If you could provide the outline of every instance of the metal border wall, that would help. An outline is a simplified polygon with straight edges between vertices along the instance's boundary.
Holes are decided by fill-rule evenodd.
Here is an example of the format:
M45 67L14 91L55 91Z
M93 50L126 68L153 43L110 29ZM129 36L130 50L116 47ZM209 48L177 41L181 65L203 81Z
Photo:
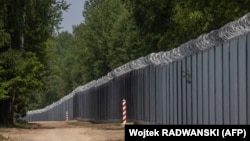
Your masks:
M24 119L31 121L65 120L65 113L69 111L69 120L76 119L82 119L94 121L116 122L120 122L122 117L122 99L125 98L127 102L127 120L143 124L250 124L250 74L250 13L237 20L231 22L219 29L203 35L180 46L170 51L149 54L149 55L132 61L117 68L100 79L92 81L85 85L77 88L70 94L64 97L51 105L39 110L29 111Z

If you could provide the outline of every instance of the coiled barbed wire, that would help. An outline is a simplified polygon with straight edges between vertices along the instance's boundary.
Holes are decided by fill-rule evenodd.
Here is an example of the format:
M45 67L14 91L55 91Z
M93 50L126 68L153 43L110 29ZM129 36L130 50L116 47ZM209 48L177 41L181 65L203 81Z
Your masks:
M229 23L217 30L212 31L207 34L204 34L195 39L189 41L170 51L163 52L163 51L156 53L152 53L144 57L141 57L135 60L129 62L117 68L116 68L105 76L102 77L97 80L94 80L82 86L77 87L73 92L54 103L42 109L35 110L27 112L27 115L42 113L47 111L59 105L63 102L71 98L78 92L84 91L91 88L99 86L108 82L114 78L120 76L129 72L133 70L140 69L150 65L158 65L163 64L165 65L170 63L184 58L200 51L206 50L219 45L224 42L228 41L232 39L250 32L250 13L249 13L235 21Z

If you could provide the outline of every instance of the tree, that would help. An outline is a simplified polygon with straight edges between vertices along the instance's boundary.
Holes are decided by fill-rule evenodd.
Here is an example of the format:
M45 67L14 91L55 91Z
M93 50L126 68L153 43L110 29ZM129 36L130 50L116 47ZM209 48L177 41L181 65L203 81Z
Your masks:
M1 4L0 17L0 24L1 28L0 33L4 35L4 37L0 43L0 77L1 75L0 84L0 91L5 95L4 99L0 99L0 123L15 123L16 116L24 116L27 110L29 99L35 90L42 88L42 78L46 71L47 64L46 57L46 42L53 34L54 29L56 28L61 19L61 11L67 9L68 6L64 0L59 1L53 0L24 0L20 1L8 0L2 0L0 3Z
M129 0L123 0L126 4L128 9L130 9L132 13L132 18L134 18L139 29L144 38L143 41L146 45L145 49L148 53L157 51L161 50L169 50L178 46L181 44L186 42L191 39L195 38L201 34L217 29L227 23L240 17L248 12L249 12L249 8L250 0L224 0L220 1L212 0L208 1L188 0L183 1L181 0L158 0L154 1L150 0L139 1Z
M93 80L93 79L97 79L102 76L109 72L111 69L108 61L112 59L109 54L114 51L110 48L109 43L112 34L111 32L114 26L114 24L117 20L122 11L123 7L121 1L113 0L102 0L104 1L96 0L92 0L87 2L85 6L86 10L84 11L85 23L84 27L84 31L82 35L85 41L85 46L84 51L86 52L85 57L87 58L83 60L85 65L84 71L85 75L85 78L87 82Z
M163 49L160 45L159 47L159 42L164 34L164 33L169 32L171 24L171 16L172 14L171 9L174 0L154 0L156 1L148 0L139 1L131 0L123 0L126 4L127 10L128 8L131 12L132 17L131 18L135 20L135 24L139 29L141 38L144 45L143 54L144 55L146 55L152 52L157 52L163 50ZM170 49L166 43L165 47Z
M65 95L69 94L78 84L79 83L75 84L75 82L78 78L74 77L75 73L74 68L79 65L75 62L75 60L77 53L73 45L73 35L67 32L61 32L56 36L52 39L50 41L49 46L47 49L48 57L48 61L49 75L45 77L47 83L46 84L44 93L45 97L47 97L43 103L43 107L57 100Z
M191 39L195 38L200 35L219 28L227 23L236 19L249 12L249 8L250 0L232 0L228 1L228 0L217 1L215 0L205 1L189 0L185 1L175 0L173 3L171 18L171 26L170 31L165 33L161 40L162 41L161 45L167 44L175 47Z
M145 46L142 41L143 38L141 37L139 28L135 25L135 21L131 18L131 14L124 6L119 9L121 9L121 13L118 17L112 29L111 30L111 35L109 41L109 47L110 49L107 55L108 55L108 62L110 69L114 69L128 62L129 61L136 59L144 55L145 51L144 53Z
M15 121L15 118L19 116L24 116L26 112L27 108L27 105L29 101L29 98L34 90L37 88L41 87L42 83L39 79L39 72L43 69L43 65L40 63L34 54L29 52L29 53L22 54L17 50L12 49L8 49L7 51L1 54L0 59L0 65L3 66L1 70L0 77L1 75L1 81L0 86L1 92L7 96L5 102L9 104L7 105L1 105L1 107L7 107L2 111L1 112L1 116L3 113L3 116L8 117L8 119L4 119L4 122L11 122ZM3 118L5 117L0 117Z
M126 0L88 0L85 5L85 9L83 12L84 22L77 26L73 27L73 35L67 32L63 32L58 34L53 33L61 19L61 10L67 8L64 1L48 0L26 0L14 2L14 0L2 0L0 3L0 34L2 38L0 40L0 93L0 114L0 122L7 120L4 116L10 109L16 109L10 117L14 115L20 115L26 111L28 102L31 109L41 108L69 93L76 87L107 74L111 70L129 61L154 52L169 50L185 42L202 34L218 28L228 22L240 17L249 11L250 0L233 0L229 1L225 0L220 1L174 0L146 0L142 1ZM30 82L35 83L33 86ZM29 71L33 69L37 71ZM23 74L27 74L28 78Z

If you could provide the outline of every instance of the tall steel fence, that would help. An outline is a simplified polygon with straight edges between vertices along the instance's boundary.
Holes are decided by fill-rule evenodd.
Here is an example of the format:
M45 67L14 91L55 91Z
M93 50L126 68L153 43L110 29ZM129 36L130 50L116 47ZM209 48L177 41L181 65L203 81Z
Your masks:
M149 55L132 61L117 68L100 79L92 81L85 85L77 88L70 94L64 97L51 105L39 110L29 111L24 119L31 121L64 120L68 111L69 120L74 119L82 119L95 121L116 122L121 122L122 116L122 99L126 98L127 104L127 120L143 124L250 124L250 45L250 13L237 20L229 23L217 30L212 31L186 43L170 51L149 54Z

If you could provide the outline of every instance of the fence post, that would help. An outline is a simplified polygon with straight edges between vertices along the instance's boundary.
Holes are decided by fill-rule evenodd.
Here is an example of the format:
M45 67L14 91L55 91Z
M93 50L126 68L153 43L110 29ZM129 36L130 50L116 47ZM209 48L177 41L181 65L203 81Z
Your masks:
M125 125L127 121L126 120L126 101L124 98L122 101L122 124Z
M66 111L66 121L68 121L68 111Z

